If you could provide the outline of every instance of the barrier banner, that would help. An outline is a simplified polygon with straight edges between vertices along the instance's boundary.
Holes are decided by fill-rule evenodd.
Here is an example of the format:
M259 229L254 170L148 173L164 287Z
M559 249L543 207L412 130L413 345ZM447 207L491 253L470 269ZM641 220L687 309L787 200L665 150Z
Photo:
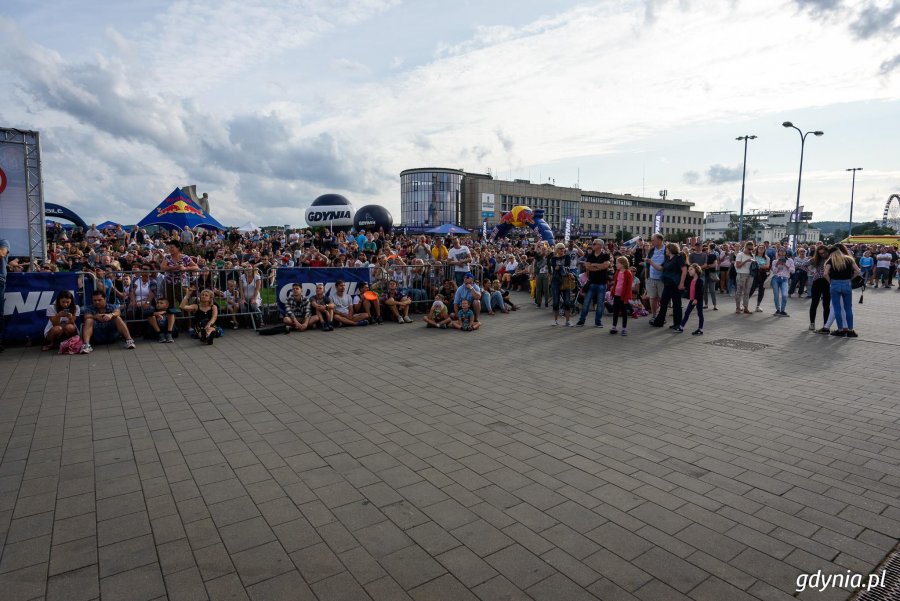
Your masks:
M8 273L7 278L3 311L6 322L4 338L10 340L41 339L47 321L46 310L53 305L59 292L65 290L77 292L78 273L50 273L32 272L30 273Z
M301 284L304 296L308 298L314 296L316 284L322 282L325 286L325 294L330 295L334 293L334 285L337 280L343 280L346 284L346 292L351 295L356 295L358 284L362 282L371 283L370 268L287 268L276 269L276 280L277 302L279 311L284 312L286 299L290 296L293 283L297 282Z

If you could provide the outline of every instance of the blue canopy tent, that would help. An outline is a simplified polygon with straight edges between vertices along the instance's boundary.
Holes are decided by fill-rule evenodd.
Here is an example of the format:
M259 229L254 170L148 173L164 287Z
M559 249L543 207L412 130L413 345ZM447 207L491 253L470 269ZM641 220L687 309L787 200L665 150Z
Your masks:
M105 229L114 228L119 225L121 225L117 223L109 220L97 225L97 229L101 231Z
M443 235L454 234L468 234L471 232L469 230L456 226L452 224L444 224L442 225L428 230L424 233Z
M176 228L182 230L187 226L191 228L200 227L211 229L225 230L225 227L190 199L180 188L176 189L144 218L136 225L140 228L155 225L172 229Z

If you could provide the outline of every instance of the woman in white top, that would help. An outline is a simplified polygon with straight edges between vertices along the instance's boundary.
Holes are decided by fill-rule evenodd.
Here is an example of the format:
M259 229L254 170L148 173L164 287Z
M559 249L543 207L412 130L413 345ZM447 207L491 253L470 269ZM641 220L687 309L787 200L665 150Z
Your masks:
M56 302L46 309L48 320L44 332L46 342L41 351L51 350L57 343L72 337L78 334L76 321L80 314L80 309L75 302L73 294L67 290L63 290L58 295Z

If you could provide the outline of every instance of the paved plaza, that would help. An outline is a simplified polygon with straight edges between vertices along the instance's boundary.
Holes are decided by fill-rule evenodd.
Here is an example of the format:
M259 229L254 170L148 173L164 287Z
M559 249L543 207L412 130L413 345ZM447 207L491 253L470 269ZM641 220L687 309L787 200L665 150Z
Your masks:
M857 309L857 340L808 333L807 301L789 300L790 318L773 317L770 297L763 302L767 313L735 316L731 297L721 298L719 312L708 311L705 337L650 328L645 317L630 323L629 338L608 336L607 329L551 327L551 314L519 296L523 310L486 319L479 333L427 330L419 323L266 337L230 331L211 348L183 338L173 345L142 342L134 352L100 346L89 356L58 356L31 348L10 348L0 359L0 600L116 600L401 601L513 600L706 601L848 599L852 587L795 593L799 574L872 572L900 539L900 316L900 292L875 289ZM725 346L709 344L721 338L742 341ZM771 345L749 351L743 341Z

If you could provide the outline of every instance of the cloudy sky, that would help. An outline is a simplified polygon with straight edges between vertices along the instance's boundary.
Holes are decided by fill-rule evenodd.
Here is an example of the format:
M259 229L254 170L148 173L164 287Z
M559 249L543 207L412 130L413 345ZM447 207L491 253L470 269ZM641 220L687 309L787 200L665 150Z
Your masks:
M130 223L140 219L175 187L192 183L210 195L214 215L224 223L303 224L303 211L318 194L338 191L358 206L378 202L399 216L399 171L412 167L443 166L566 185L579 184L584 189L655 196L662 189L707 211L738 208L744 144L734 138L754 133L748 152L747 208L792 208L796 198L801 136L780 124L789 119L804 130L824 130L824 137L808 136L801 202L817 219L847 219L850 194L850 167L863 167L857 178L855 220L879 218L889 194L900 192L900 0L725 0L480 1L394 0L171 1L5 0L0 10L0 125L41 131L46 201L68 205L89 221L109 219Z

